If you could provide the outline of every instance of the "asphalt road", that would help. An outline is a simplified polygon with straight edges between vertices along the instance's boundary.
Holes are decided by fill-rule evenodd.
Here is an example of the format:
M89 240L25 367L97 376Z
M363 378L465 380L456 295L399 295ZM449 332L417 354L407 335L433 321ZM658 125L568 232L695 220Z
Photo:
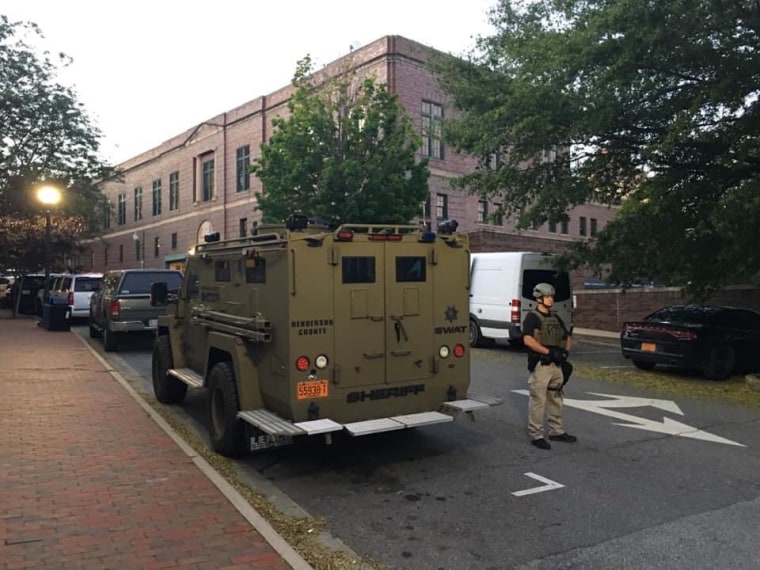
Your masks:
M474 422L461 418L454 423L353 439L339 437L331 447L316 439L240 460L241 469L269 480L312 515L326 518L330 531L356 551L392 568L433 569L581 568L585 569L708 568L756 569L760 558L757 530L760 526L760 410L681 397L676 401L660 399L637 388L574 376L566 391L565 425L580 440L574 444L554 443L551 451L538 450L528 444L525 355L519 350L500 346L473 351L471 391L504 397L505 405L478 413ZM618 345L577 340L572 358L603 368L611 375L631 365L620 356ZM131 372L150 394L150 341L145 339L123 347L117 355L107 355L117 367ZM191 389L179 413L205 437L205 393ZM75 330L86 337L86 327Z

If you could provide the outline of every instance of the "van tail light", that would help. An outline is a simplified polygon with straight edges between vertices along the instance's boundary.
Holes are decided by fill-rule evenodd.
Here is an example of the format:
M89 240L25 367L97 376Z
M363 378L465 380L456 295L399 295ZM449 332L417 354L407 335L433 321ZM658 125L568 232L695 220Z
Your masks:
M519 325L521 321L520 316L521 318L521 303L519 299L512 299L511 304L510 302L511 307L511 311L510 318L511 323Z
M115 300L111 302L110 307L110 313L112 316L116 316L118 317L120 313L120 302L117 300Z
M74 304L74 293L71 291L70 291L67 296L67 304L71 306L75 305Z

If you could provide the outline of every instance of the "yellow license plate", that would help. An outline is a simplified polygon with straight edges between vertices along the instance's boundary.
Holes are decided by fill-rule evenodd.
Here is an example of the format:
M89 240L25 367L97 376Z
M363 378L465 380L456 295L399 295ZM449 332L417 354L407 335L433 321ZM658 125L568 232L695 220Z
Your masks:
M328 380L316 380L314 381L305 381L297 383L297 398L298 400L328 397Z
M642 351L655 352L656 350L656 344L652 343L647 343L645 342L641 344L641 349Z

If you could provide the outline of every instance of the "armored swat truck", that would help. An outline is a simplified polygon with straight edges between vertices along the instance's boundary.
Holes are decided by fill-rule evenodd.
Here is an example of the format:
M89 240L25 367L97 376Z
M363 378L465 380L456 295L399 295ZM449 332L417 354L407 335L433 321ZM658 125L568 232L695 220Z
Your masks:
M433 233L412 225L344 225L334 230L310 222L305 216L291 216L285 226L261 226L249 237L199 244L187 261L184 282L175 296L162 282L152 285L152 303L170 305L159 321L152 362L154 393L159 402L170 404L182 402L189 386L208 390L210 440L216 452L227 456L291 443L296 436L324 434L329 444L333 432L343 431L356 436L452 421L456 416L501 403L497 398L469 396L470 368L468 333L469 246L466 235Z

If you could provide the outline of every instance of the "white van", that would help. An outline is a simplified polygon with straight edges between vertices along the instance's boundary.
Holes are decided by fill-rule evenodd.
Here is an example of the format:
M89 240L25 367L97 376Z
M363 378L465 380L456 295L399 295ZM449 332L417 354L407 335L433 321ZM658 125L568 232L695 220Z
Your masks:
M516 345L522 345L522 323L529 312L535 310L537 303L532 294L535 285L544 282L553 285L556 291L553 310L558 314L568 329L572 331L572 293L569 275L559 270L556 263L556 254L529 252L488 252L470 254L470 346L481 346L490 340L505 339Z

